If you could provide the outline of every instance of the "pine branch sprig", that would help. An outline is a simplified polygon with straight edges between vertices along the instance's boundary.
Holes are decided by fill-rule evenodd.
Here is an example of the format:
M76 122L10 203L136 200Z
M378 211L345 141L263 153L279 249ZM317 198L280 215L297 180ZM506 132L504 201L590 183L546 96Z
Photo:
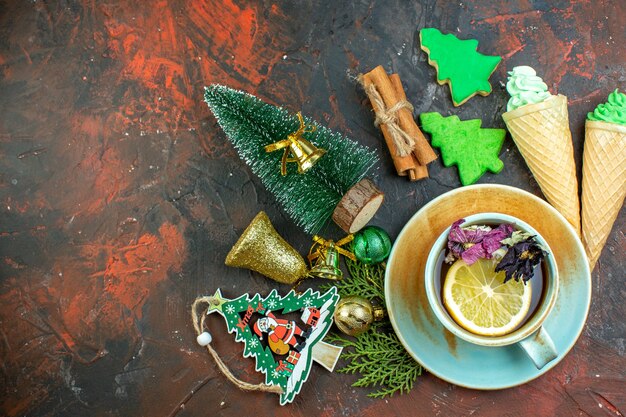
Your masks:
M422 372L422 367L409 355L393 331L389 330L392 325L386 317L383 321L374 323L369 330L356 338L347 338L336 333L329 333L326 338L328 342L341 345L345 348L341 356L347 364L337 372L362 375L353 385L355 387L376 387L377 390L367 395L372 398L382 398L393 395L398 392L402 394L411 390L417 378ZM385 268L383 264L373 265L368 265L346 259L346 264L350 277L346 277L342 280L334 283L341 297L352 295L360 295L371 300L376 300L384 305L384 282ZM322 288L330 287L332 284L325 284Z
M336 282L332 284L326 284L321 287L326 291L333 285L337 287L338 291L341 296L354 295L360 295L370 300L375 299L380 300L381 304L385 304L384 289L384 282L385 268L382 264L374 265L369 265L346 258L346 264L350 277Z
M394 334L384 333L379 329L372 329L353 340L345 339L333 333L327 336L328 342L340 344L347 348L342 356L347 362L346 366L338 370L338 372L353 374L357 373L362 375L352 386L356 387L378 387L377 391L367 394L373 398L382 398L392 395L397 392L404 393L409 391L413 386L418 376L421 375L422 369L406 351Z

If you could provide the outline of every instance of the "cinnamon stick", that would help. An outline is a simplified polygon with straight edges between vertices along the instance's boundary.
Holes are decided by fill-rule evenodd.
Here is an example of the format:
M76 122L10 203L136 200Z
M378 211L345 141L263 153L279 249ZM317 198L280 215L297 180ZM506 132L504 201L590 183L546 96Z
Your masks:
M410 180L414 181L423 177L423 171L415 169L419 164L415 156L412 154L405 156L399 156L390 132L385 124L381 124L380 127L386 143L392 157L393 163L398 175L403 176L409 176ZM361 80L365 88L371 85L374 85L368 74L362 76ZM378 106L376 102L372 100L371 102L374 110L377 113L383 110Z
M416 145L412 155L416 158L417 162L415 169L416 179L428 177L428 172L426 164L437 158L432 149L419 128L415 123L411 114L412 125L415 127L406 131L414 138ZM406 100L406 94L402 85L400 77L398 74L391 74L389 77L391 83L396 93L398 100ZM417 153L418 148L420 148L419 142L423 145L424 141L427 147L424 153L425 160L431 157L427 149L430 149L430 153L434 154L434 159L430 159L427 163L422 163ZM422 139L418 139L419 136Z
M407 108L403 108L398 111L399 127L414 138L415 146L413 153L421 165L426 165L438 158L414 120L412 113ZM378 66L367 74L380 93L387 108L390 108L397 104L400 100L396 91L387 74L382 66ZM399 89L403 92L403 88Z

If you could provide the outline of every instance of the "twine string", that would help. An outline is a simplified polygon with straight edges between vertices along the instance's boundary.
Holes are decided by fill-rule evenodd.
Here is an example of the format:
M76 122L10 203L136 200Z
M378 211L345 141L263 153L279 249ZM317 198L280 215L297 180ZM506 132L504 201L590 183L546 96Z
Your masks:
M258 391L269 392L279 394L283 393L282 387L275 385L268 385L263 383L253 384L243 381L234 376L230 370L209 342L206 347L220 370L226 377L230 381L240 389L250 391ZM204 296L196 299L192 305L192 319L194 327L198 336L203 333L205 326L207 308L200 308L204 305L216 305L216 301L214 297L210 296Z
M408 155L415 149L415 141L409 134L398 125L398 112L402 109L407 109L412 112L414 107L407 100L401 100L391 107L387 108L381 95L373 84L365 85L362 75L357 79L364 89L369 99L375 104L374 109L376 117L374 123L377 128L382 124L386 126L390 133L395 146L397 155L403 157Z

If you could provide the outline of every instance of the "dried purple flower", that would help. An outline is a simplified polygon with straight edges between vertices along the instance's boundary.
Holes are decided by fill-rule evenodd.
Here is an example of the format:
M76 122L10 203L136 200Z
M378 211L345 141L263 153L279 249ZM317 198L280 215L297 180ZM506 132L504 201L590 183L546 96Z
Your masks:
M448 248L450 252L446 258L448 260L456 258L462 258L469 266L481 258L491 259L493 253L503 246L500 241L511 236L514 229L511 225L503 224L494 229L488 226L480 225L475 225L463 228L459 226L466 220L460 219L452 224L448 239Z
M481 243L476 243L471 246L466 250L461 253L461 258L466 264L471 265L481 258L486 258L487 254L484 249Z
M461 254L465 249L463 244L466 243L466 239L465 232L459 227L466 219L459 219L452 224L448 237L448 248L455 257L459 258Z
M461 228L460 226L466 219L460 219L452 224L448 237L448 248L453 256L456 258L460 258L470 265L477 261L476 260L484 255L484 251L480 243L487 232L492 228L472 226L467 228Z
M503 240L510 237L514 230L513 226L509 224L500 224L499 226L492 230L484 237L482 241L482 245L487 253L488 255L487 259L491 258L492 254L503 246L502 241Z
M542 260L547 254L540 244L536 242L534 235L524 240L511 246L498 264L495 269L496 272L504 271L505 275L504 284L511 279L518 281L521 279L525 283L534 276L534 269Z

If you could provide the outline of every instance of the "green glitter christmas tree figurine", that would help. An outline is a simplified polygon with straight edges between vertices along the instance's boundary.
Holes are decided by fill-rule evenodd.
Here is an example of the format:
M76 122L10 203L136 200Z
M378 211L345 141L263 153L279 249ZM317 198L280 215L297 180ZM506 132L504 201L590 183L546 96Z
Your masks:
M349 233L356 232L368 222L382 203L383 195L365 176L377 161L375 153L367 148L298 114L291 114L285 109L268 104L252 95L220 85L214 84L205 88L205 100L242 159L246 162L297 225L312 234L318 233L331 217L343 229Z

